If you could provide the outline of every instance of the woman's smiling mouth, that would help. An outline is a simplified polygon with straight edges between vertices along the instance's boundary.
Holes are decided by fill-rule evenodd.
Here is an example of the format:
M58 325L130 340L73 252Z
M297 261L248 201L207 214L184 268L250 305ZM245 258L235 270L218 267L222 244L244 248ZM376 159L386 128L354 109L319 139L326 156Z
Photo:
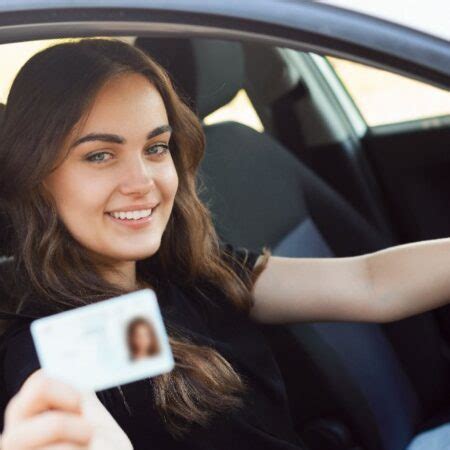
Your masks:
M138 220L147 217L151 216L152 212L152 209L146 209L144 210L127 211L125 212L123 211L119 212L111 212L110 215L115 218L117 219Z
M140 228L152 222L154 211L159 204L151 208L138 208L131 210L126 209L122 210L111 211L106 213L108 217L115 222L132 228Z

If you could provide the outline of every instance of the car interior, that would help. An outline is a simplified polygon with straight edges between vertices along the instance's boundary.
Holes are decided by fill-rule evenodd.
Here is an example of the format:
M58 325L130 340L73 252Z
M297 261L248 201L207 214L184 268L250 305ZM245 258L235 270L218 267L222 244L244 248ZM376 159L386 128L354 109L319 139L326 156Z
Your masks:
M423 126L385 126L373 131L368 127L359 135L354 132L344 111L319 72L311 54L259 43L192 37L132 37L134 45L151 55L168 70L176 88L202 120L206 137L206 152L199 171L199 194L211 210L217 230L223 240L256 252L267 245L275 256L314 258L354 256L409 242L449 236L450 217L447 213L447 195L450 191L447 149L450 125L443 120ZM293 419L298 433L311 450L401 450L420 432L450 421L450 307L442 308L390 323L324 322L261 326L275 354L285 381ZM259 131L238 121L228 120L207 124L204 119L230 102L241 90L245 91L263 126ZM1 254L7 257L7 234L2 233ZM8 229L4 219L0 216L2 230Z

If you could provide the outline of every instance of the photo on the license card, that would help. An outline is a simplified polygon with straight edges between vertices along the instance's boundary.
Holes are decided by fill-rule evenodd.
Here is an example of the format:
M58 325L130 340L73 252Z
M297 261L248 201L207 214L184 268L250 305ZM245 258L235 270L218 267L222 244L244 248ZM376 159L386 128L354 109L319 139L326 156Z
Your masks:
M48 375L66 382L81 390L88 391L97 391L158 375L172 370L174 362L172 353L155 292L151 288L138 291L36 320L31 325L31 331L38 357L42 368Z

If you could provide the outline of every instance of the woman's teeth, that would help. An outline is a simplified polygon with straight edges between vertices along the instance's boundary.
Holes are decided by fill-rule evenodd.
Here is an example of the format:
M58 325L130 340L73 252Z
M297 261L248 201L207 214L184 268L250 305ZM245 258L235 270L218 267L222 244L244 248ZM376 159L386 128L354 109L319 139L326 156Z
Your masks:
M124 212L110 212L109 214L113 217L117 219L139 220L140 219L151 216L152 212L152 208L147 210L132 211Z

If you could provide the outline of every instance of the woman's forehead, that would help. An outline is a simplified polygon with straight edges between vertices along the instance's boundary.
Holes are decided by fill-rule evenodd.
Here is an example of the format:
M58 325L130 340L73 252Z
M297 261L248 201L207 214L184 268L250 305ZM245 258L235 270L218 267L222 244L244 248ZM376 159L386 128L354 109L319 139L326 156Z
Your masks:
M121 135L126 139L139 138L144 141L149 131L155 127L168 123L167 114L163 99L155 86L141 74L124 74L107 81L99 90L77 133L80 136L90 133L113 133Z

